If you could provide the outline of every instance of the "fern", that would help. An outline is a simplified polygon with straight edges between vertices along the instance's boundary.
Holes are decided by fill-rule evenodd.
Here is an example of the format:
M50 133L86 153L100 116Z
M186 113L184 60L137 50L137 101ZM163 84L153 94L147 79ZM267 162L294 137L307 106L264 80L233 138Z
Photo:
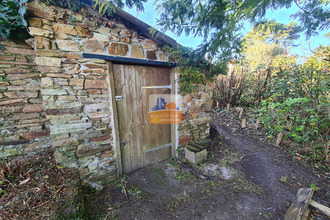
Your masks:
M116 7L112 1L102 0L93 0L93 7L96 11L97 8L98 10L100 14L101 15L105 15L103 14L107 13L107 15L111 15L115 10L115 6Z

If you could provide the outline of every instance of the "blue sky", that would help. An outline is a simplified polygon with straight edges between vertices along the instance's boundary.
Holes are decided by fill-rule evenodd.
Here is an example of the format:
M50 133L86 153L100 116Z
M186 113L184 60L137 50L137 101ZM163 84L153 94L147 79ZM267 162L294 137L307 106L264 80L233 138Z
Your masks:
M300 47L292 48L290 49L291 53L300 55L301 57L310 55L309 45L312 50L316 48L320 45L327 46L329 45L329 41L323 36L330 30L321 32L318 36L311 37L308 41L302 33L300 39L296 43ZM144 12L136 12L135 8L131 9L123 9L126 11L135 16L141 20L152 26L156 26L156 20L157 16L156 7L154 4L154 0L147 0L149 1L145 4L145 8ZM297 22L299 21L291 19L289 14L293 14L295 11L299 10L297 6L293 5L291 8L287 9L283 8L279 10L273 11L268 11L266 15L267 20L274 19L278 22L285 24L287 24L293 21ZM192 36L188 36L182 35L179 37L170 32L166 32L166 34L174 39L179 43L184 46L195 48L197 46L202 42L203 38L193 38ZM242 34L244 34L250 30L248 23L246 26L246 31L242 30Z

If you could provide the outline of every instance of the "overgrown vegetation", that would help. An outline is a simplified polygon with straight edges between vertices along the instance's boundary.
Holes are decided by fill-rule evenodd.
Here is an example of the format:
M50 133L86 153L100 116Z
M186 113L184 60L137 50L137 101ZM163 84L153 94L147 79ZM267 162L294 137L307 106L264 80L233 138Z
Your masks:
M289 140L295 146L292 151L299 153L300 157L313 160L316 162L329 160L329 129L330 125L329 114L329 98L330 46L325 47L321 46L308 58L303 61L298 61L296 56L293 56L288 53L288 45L292 45L292 39L294 39L297 29L294 24L290 24L285 27L277 28L283 25L271 21L268 23L258 24L253 30L246 35L245 40L244 49L242 53L243 59L232 64L228 76L219 76L216 81L216 88L215 92L217 101L223 104L229 104L253 109L255 118L260 120L270 139L275 139L280 132L285 133L285 140Z

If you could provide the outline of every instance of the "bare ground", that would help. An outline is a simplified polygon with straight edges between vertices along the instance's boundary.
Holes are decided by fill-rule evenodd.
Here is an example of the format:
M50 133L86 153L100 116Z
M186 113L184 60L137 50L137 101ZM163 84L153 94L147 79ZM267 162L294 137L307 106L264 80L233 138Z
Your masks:
M229 118L215 116L213 122L212 138L208 148L208 161L198 165L188 165L198 172L210 178L207 180L201 179L172 159L130 173L122 182L125 188L128 198L124 196L120 179L117 185L108 186L102 191L92 195L86 194L85 198L86 210L86 219L215 219L282 219L290 204L294 199L299 188L308 187L312 184L320 188L314 195L313 199L329 207L330 196L329 187L329 173L302 164L289 154L259 137L248 129L240 129L239 125ZM318 212L313 213L315 219L325 219Z
M329 189L330 181L330 175L325 171L302 163L296 155L290 155L287 148L281 149L267 142L263 131L251 129L241 129L239 123L227 114L214 115L211 132L211 140L207 146L208 156L206 161L198 165L186 164L198 173L208 177L206 181L195 175L175 160L167 160L133 172L119 179L117 183L107 186L102 192L80 187L78 176L74 170L67 169L56 166L51 152L37 155L8 163L2 162L0 168L0 219L133 219L262 219L282 219L290 204L294 199L299 188L309 187L313 184L320 188L314 195L313 199L329 207L330 195ZM314 211L313 219L329 219ZM184 161L182 150L179 150L180 160ZM124 193L124 185L127 197Z

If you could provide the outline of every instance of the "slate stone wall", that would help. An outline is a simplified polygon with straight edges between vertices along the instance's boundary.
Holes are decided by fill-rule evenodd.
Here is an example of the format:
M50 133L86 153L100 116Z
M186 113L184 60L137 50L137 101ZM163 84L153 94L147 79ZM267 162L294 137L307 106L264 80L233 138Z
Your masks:
M183 96L183 104L182 102L183 110L183 122L179 126L179 145L184 145L188 144L193 141L198 141L209 138L209 136L211 117L209 113L211 112L213 105L213 96L214 82L206 82L208 83L197 85L198 89L194 93Z
M0 159L5 159L11 156L15 156L31 152L40 151L51 147L50 134L50 124L45 112L41 92L41 80L42 76L35 62L35 52L30 45L23 43L15 43L12 41L6 41L0 38L0 44L4 46L4 50L0 51Z
M108 64L103 60L82 58L82 53L85 52L153 60L168 61L168 56L158 48L156 42L139 35L135 30L127 28L121 21L113 19L109 20L98 15L92 8L86 7L79 13L53 6L46 6L38 1L28 2L29 24L29 31L33 37L24 44L2 41L0 43L5 46L5 50L0 52L0 124L1 128L0 137L0 157L3 159L21 154L37 152L43 149L53 149L56 160L61 166L74 167L80 171L81 178L97 187L113 180L116 176L117 170L115 162L115 154L113 146L110 98L109 93ZM211 90L210 86L204 85L199 88L198 94L185 96L185 122L179 127L180 143L184 144L190 141L208 137L208 127L209 118L204 111L210 111Z

